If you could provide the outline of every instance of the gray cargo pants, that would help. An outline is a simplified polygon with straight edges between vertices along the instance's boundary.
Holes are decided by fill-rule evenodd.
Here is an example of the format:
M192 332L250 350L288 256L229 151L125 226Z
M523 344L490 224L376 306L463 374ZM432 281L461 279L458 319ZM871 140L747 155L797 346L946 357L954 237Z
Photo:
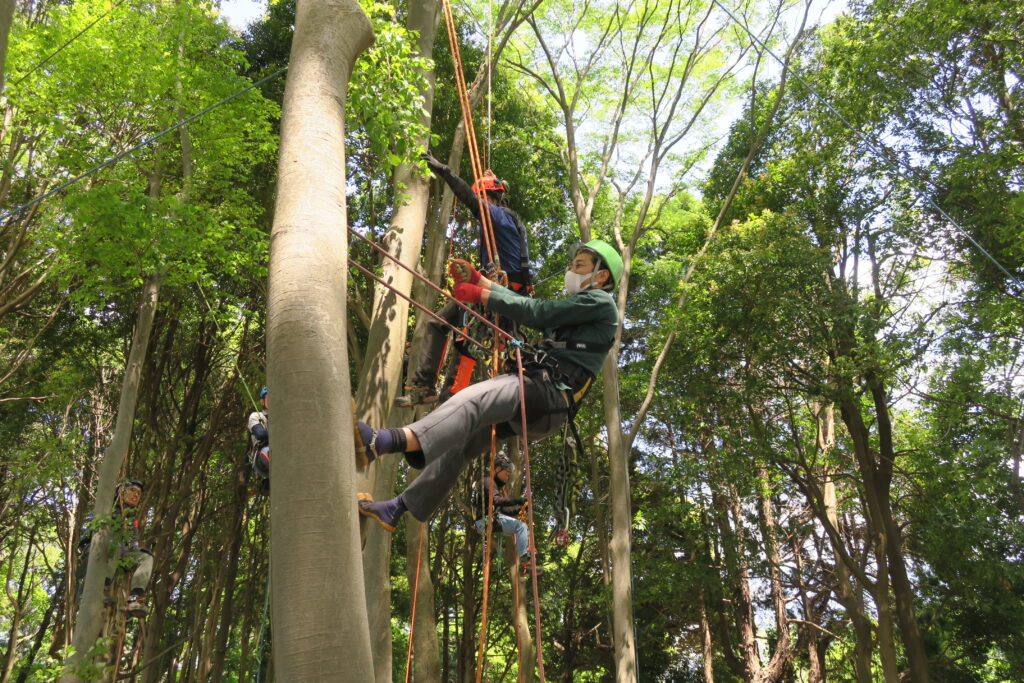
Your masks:
M498 444L521 432L519 375L504 374L467 387L422 419L407 426L419 440L424 456L425 465L422 474L401 494L405 505L415 518L422 522L426 522L446 498L461 472L471 460L489 448L491 439L491 425L498 425ZM567 417L568 405L564 392L553 385L545 372L525 377L527 401L527 431L529 440L538 440L555 432L563 425ZM424 464L410 461L413 466Z

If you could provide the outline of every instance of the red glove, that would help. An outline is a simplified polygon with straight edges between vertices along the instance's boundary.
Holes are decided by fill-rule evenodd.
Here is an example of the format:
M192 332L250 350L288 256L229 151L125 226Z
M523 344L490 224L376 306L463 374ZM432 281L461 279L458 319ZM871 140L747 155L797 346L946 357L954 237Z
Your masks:
M467 303L481 303L481 296L484 289L477 285L466 282L457 282L453 289L453 296L458 300Z
M449 264L448 269L455 283L467 282L474 285L478 284L482 274L474 268L471 264L462 259L453 259Z

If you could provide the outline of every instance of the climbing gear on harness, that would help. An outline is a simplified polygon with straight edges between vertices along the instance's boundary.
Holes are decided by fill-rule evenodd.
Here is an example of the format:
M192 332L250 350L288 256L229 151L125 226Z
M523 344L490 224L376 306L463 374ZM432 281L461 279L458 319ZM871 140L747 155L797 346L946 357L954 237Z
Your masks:
M407 393L396 398L393 404L397 407L407 408L422 405L430 405L438 402L438 396L436 390L432 387L414 385L406 387Z
M494 464L495 468L500 468L508 472L511 477L515 474L515 466L510 457L506 453L502 452L496 455L494 459Z

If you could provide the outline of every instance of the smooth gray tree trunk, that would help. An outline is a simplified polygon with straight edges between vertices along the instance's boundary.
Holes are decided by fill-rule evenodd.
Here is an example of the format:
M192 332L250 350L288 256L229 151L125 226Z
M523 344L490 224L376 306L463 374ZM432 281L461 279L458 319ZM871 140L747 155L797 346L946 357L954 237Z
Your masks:
M6 58L8 49L9 35L13 20L16 4L16 0L0 0L0 95L4 91L6 80Z
M299 0L283 106L277 195L270 247L267 347L267 384L275 398L274 465L271 489L271 580L274 671L280 681L371 681L373 674L362 570L346 327L347 258L344 127L347 86L356 57L372 43L373 35L368 18L355 0Z
M410 311L408 302L391 290L378 286L375 291L372 317L356 402L358 415L371 424L380 425L388 421L391 406L401 387L403 355ZM375 676L377 683L390 683L392 678L391 585L390 575L391 535L376 524L368 525L363 553L365 589ZM393 176L395 191L394 212L390 229L381 242L388 252L411 268L415 268L420 256L429 200L430 179L421 173L417 164L405 163L396 168ZM438 15L438 3L434 0L409 0L408 28L418 33L417 52L423 59L431 60ZM359 477L361 490L371 492L377 500L393 497L400 457L382 458ZM382 258L382 279L407 297L412 290L413 274L389 259ZM429 129L433 100L434 72L425 72L426 86L420 94L424 98L419 121ZM422 138L418 143L425 148L427 140Z
M158 273L145 277L140 301L137 321L130 348L122 384L115 426L112 437L97 467L98 477L93 509L93 519L99 519L110 514L118 478L130 444L143 365L147 352L157 305L162 276ZM100 635L104 620L103 595L105 578L109 573L110 558L107 551L112 538L110 527L103 527L93 533L83 591L72 639L73 654L68 658L61 683L78 683L88 680L86 670L89 664L88 653Z

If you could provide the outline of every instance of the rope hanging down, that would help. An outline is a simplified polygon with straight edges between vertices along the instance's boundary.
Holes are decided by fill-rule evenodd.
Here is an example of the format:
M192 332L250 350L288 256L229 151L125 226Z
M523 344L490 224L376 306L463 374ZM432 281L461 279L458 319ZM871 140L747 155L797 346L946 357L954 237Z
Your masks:
M826 99L778 56L741 21L718 0L712 0L729 18L747 33L751 40L764 50L799 82L847 128L866 145L869 150L901 179L922 199L945 219L958 232L965 238L1002 272L1007 278L1019 287L1024 288L1024 284L1007 270L997 259L978 242L955 220L933 200L918 188L913 179L891 158L892 154L888 149L859 131Z
M451 7L449 0L442 0L450 49L452 54L456 84L456 90L459 96L463 124L474 177L477 181L484 177L484 170L481 163L469 99ZM500 268L500 258L497 250L490 213L484 191L475 181L474 188L477 194L479 210L484 228L485 246L489 258Z

